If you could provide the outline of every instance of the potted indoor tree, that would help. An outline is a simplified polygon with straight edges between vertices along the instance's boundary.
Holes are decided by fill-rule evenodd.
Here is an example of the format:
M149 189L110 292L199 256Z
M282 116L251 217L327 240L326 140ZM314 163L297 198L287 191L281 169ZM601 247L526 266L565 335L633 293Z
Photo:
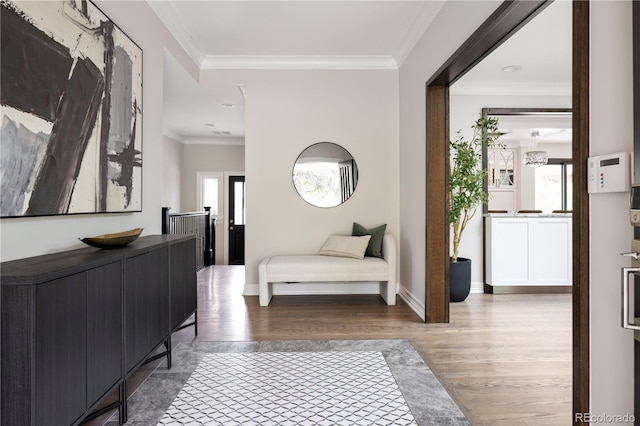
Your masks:
M489 195L483 184L487 170L482 165L483 148L490 148L496 146L499 135L497 118L479 117L471 127L474 132L470 140L464 137L461 130L456 131L456 139L450 142L450 152L451 164L449 182L450 223L452 230L452 255L450 259L450 302L457 302L465 300L469 293L471 282L471 259L459 257L459 248L462 235L468 224L475 214L479 205L487 201Z

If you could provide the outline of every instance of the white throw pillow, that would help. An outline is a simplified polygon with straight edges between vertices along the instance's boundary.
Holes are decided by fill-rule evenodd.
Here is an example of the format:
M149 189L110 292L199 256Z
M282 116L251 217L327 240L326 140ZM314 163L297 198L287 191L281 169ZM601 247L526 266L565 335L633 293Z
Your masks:
M318 254L322 255L344 257L354 258L362 260L369 242L371 235L359 236L330 235Z

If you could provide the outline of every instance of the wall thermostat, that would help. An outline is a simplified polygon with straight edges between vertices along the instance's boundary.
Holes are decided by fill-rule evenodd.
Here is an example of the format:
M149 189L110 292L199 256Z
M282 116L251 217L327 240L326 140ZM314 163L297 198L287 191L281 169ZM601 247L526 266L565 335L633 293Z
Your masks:
M630 190L630 182L631 180L629 159L631 155L627 152L621 152L612 154L592 157L588 158L587 172L588 174L588 193L618 192L626 192Z

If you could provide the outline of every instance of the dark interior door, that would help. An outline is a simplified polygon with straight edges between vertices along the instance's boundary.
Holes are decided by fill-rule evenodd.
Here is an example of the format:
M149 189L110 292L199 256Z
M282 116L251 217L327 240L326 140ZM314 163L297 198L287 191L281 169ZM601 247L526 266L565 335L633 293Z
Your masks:
M245 261L244 254L244 248L245 208L245 176L229 176L229 221L228 225L229 241L229 265L244 265Z

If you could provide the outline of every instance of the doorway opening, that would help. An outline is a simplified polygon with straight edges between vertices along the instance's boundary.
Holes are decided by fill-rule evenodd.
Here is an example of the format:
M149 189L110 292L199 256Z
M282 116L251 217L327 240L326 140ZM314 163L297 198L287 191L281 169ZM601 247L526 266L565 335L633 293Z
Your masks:
M224 191L223 184L223 173L219 172L197 172L197 210L202 211L209 207L211 216L211 237L214 255L213 264L220 264L224 255L221 250L221 245L219 244L217 235L220 222L224 220L223 209L223 195Z
M449 86L551 3L547 1L516 1L504 2L485 22L426 83L426 179L430 184L426 186L426 208L425 317L427 322L449 322L449 207L448 203L449 147ZM589 275L589 204L586 181L576 180L573 186L573 297L573 408L575 413L589 412ZM589 2L573 1L572 30L572 129L573 135L572 158L576 176L585 176L589 144Z

